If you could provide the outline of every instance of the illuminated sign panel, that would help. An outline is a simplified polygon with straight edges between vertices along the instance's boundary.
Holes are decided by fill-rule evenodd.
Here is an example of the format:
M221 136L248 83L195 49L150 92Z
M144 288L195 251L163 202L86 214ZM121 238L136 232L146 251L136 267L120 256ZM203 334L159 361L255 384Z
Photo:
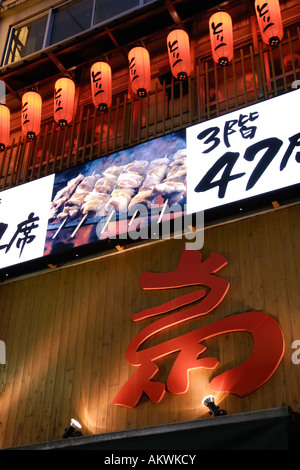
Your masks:
M53 175L1 192L0 197L0 269L44 256L44 252L49 210L53 189L54 175Z
M249 198L299 183L300 165L300 128L299 123L300 89L289 93L194 126L187 129L187 209L189 213L205 210Z
M300 143L299 117L300 89L236 111L188 128L87 163L80 165L50 176L1 192L0 213L0 269L48 256L57 255L110 237L110 229L103 235L103 227L114 227L113 234L117 236L125 230L125 237L130 232L129 228L132 218L137 217L140 224L148 225L155 215L158 220L165 207L170 209L175 206L179 209L178 214L194 214L292 186L299 183ZM142 220L141 210L135 211L135 207L144 208Z

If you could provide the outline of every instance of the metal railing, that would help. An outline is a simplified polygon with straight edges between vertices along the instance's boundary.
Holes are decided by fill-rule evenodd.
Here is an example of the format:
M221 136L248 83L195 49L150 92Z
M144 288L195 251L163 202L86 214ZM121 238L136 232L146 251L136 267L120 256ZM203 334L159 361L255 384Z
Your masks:
M287 32L285 39L278 48L273 50L259 43L255 51L252 44L235 51L234 58L230 65L224 68L219 67L209 58L198 58L194 72L186 82L178 82L173 79L155 82L155 87L146 98L129 98L125 93L123 98L117 97L114 104L109 110L102 114L94 109L93 104L83 104L79 106L76 117L71 125L66 128L60 128L53 122L43 123L40 135L33 141L28 141L21 136L13 138L11 144L0 156L0 191L97 158L113 153L209 119L269 98L290 91L294 82L300 79L300 30L298 26L293 33Z

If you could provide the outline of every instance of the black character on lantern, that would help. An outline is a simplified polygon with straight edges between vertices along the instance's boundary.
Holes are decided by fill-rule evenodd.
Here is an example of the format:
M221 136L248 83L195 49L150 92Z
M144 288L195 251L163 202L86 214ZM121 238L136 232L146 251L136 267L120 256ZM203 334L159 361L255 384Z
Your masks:
M98 96L100 94L105 93L104 89L101 87L103 86L102 81L102 72L100 71L96 72L92 71L92 82L94 83L97 90L94 94L94 97ZM107 104L103 102L104 103L100 103L98 106L99 111L105 111L107 108Z
M28 102L25 102L22 109L23 125L24 125L31 121L28 118L28 113L27 115L28 107Z
M61 102L60 97L61 99L61 94L62 88L58 88L60 89L55 90L55 101L57 108L56 106L55 113L63 109L62 105L61 107Z
M135 68L136 66L135 61L135 57L133 57L130 61L129 67L130 69L131 75L133 76L132 78L132 82L138 78L139 78L139 74L138 76L136 69Z
M222 35L223 31L223 27L222 29L223 23L221 22L217 24L217 25L213 22L211 26L213 31L213 35L215 35L218 42L220 43L215 47L215 51L219 49L219 48L227 45L224 41L224 36Z
M95 98L98 94L104 93L104 90L102 89L101 76L101 71L97 71L99 72L92 72L92 80L95 85L95 86L97 90L94 94Z
M263 23L264 21L265 25L263 29L263 33L264 32L270 27L275 25L271 21L270 16L268 16L269 10L268 12L268 7L267 3L265 3L260 7L261 6L257 5L257 11L260 18L263 18Z
M265 32L271 27L276 25L272 22L270 17L267 3L265 3L261 6L257 5L256 9L258 14L258 17L262 19L263 27L262 29L263 33L267 33ZM271 36L273 37L269 38L269 43L272 48L278 47L280 40L278 36Z
M179 52L175 52L178 51L178 42L176 39L172 44L169 40L168 45L170 54L172 54L173 59L174 57L174 63L173 61L172 67L174 67L180 62L182 62L182 60L179 56Z
M36 236L31 234L32 230L36 229L39 225L36 223L39 219L39 217L34 215L34 213L30 213L27 220L22 222L17 225L17 229L14 234L9 243L4 245L0 245L0 249L5 249L5 254L9 251L15 241L16 241L16 245L19 250L20 248L20 258L24 248L26 244L32 243ZM5 225L4 223L0 225ZM5 231L7 227L5 227Z

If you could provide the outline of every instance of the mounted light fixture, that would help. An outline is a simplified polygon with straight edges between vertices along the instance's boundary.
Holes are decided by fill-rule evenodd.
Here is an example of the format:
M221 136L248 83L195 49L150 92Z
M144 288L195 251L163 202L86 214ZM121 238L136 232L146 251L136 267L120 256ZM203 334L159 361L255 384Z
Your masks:
M168 34L167 39L167 44L170 66L172 74L176 79L183 80L187 79L191 72L192 68L191 61L190 46L189 37L186 31L182 29L175 29Z
M4 104L0 104L0 152L4 151L7 146L9 145L10 141L10 112L9 108L5 105Z
M221 66L225 66L229 64L233 57L233 38L232 21L231 16L227 13L223 11L218 11L211 16L209 20L209 25L210 37L212 52L213 59L217 64Z
M260 31L263 42L273 48L278 46L283 36L283 29L281 13L280 7L279 0L255 0L255 10Z
M92 65L90 72L91 85L92 93L92 97L94 106L100 111L105 111L111 106L112 102L112 74L110 65L104 61L98 61Z
M145 97L150 90L151 84L150 62L150 58L148 50L142 46L136 46L130 50L128 55L129 65L129 76L132 90L137 96L141 97Z
M216 406L215 403L215 397L211 395L207 396L202 400L202 405L208 407L210 411L210 415L218 416L225 415L227 414L225 410L219 408L219 406Z
M82 432L80 430L82 427L80 423L76 420L72 418L69 427L65 429L65 431L63 435L63 438L75 437L82 436Z
M40 130L41 120L42 102L42 98L37 92L33 91L28 91L23 95L22 100L22 130L24 135L29 139L34 139L39 134Z
M54 120L58 123L60 127L65 127L70 124L73 118L74 109L75 91L75 83L69 77L64 77L57 80L55 84L54 91Z

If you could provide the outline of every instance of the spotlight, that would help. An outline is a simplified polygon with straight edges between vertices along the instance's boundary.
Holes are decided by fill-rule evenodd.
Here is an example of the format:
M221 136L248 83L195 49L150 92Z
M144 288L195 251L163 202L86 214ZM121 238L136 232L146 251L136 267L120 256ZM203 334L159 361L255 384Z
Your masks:
M72 437L82 436L82 432L80 430L82 427L80 423L74 419L72 417L69 427L65 429L65 431L63 435L63 438L67 438Z
M219 406L216 406L214 402L215 399L214 396L210 395L208 396L206 396L202 401L202 405L208 407L210 411L210 415L218 416L225 415L227 414L225 410L219 408Z

